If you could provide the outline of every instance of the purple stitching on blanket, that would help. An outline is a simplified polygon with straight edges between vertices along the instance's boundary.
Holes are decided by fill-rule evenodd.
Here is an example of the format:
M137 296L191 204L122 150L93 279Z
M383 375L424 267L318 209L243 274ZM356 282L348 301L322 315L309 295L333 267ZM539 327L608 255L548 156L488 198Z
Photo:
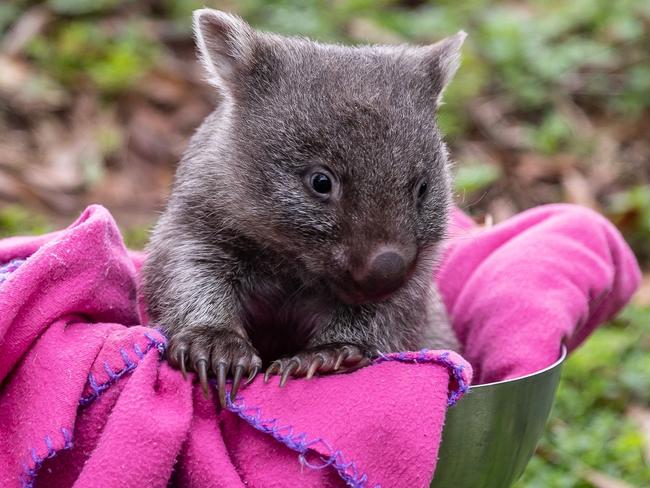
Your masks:
M36 448L29 448L29 459L34 464L31 468L26 460L22 462L23 472L20 477L21 487L32 488L37 474L43 463L47 459L53 458L59 450L70 449L73 445L71 430L61 426L60 432L63 439L63 448L56 450L51 435L45 435L44 442L47 452L44 456L38 455ZM81 406L87 406L95 400L108 388L123 376L137 367L138 363L133 361L124 348L120 348L120 354L125 365L122 369L114 372L106 361L103 366L109 377L108 381L98 384L91 372L88 377L88 383L93 393L86 397L81 398L79 402ZM166 347L166 342L157 339L148 333L143 333L149 342L143 351L137 343L133 345L133 349L139 360L144 359L146 353L155 347L162 358ZM0 284L7 280L13 272L17 270L27 259L17 258L0 265ZM161 331L156 330L162 335Z
M456 362L450 357L450 351L445 351L438 353L425 349L423 349L418 352L405 352L385 354L380 353L380 356L373 363L377 364L388 361L396 361L408 363L431 363L444 365L450 371L450 384L447 405L452 407L469 389L469 379L464 365Z
M290 425L278 426L278 418L262 419L261 409L257 407L249 407L244 404L240 395L236 399L237 403L233 403L227 394L227 409L236 414L254 428L271 436L291 449L299 453L299 459L302 464L312 469L322 469L328 466L333 466L348 486L355 488L366 488L369 479L366 474L360 473L354 462L346 462L342 452L333 448L328 442L321 438L316 438L308 441L306 433L294 434L294 427ZM459 364L452 359L448 350L438 353L425 349L418 352L404 352L388 354L381 354L373 363L377 364L388 361L396 361L408 363L436 363L445 366L451 373L450 388L447 405L452 406L469 390L469 381L463 364ZM306 454L316 443L324 446L328 454L320 457L322 464L315 465L306 459ZM373 488L382 488L377 483Z
M159 340L147 333L145 333L148 343L143 351L138 344L133 344L133 349L139 361L134 362L123 347L119 351L125 366L115 372L105 360L103 367L109 378L105 383L98 383L91 372L88 376L88 385L92 391L92 393L80 399L79 404L84 407L87 406L97 399L103 392L115 383L126 374L134 370L140 362L151 349L156 348L162 357L166 347L166 343Z
M0 266L0 284L7 280L13 272L17 270L26 260L22 258L18 258L10 261L1 265Z
M47 459L53 458L59 450L69 449L73 446L71 430L61 426L60 434L63 439L63 447L58 450L54 447L54 442L49 434L44 437L44 443L47 450L47 454L43 456L39 456L36 449L34 448L29 449L29 457L34 464L31 468L25 461L22 462L23 472L20 477L20 483L23 488L32 488L37 474L43 463Z
M257 430L268 434L291 449L299 453L300 463L311 469L323 469L331 465L348 486L355 488L366 488L368 480L366 473L360 473L354 462L346 462L342 450L335 450L328 442L321 438L316 438L308 441L306 433L294 434L292 425L278 426L278 419L262 419L260 407L248 407L242 402L233 404L227 395L228 409L244 420ZM423 349L417 353L405 352L382 355L376 360L375 364L387 361L394 361L420 363L439 363L445 365L450 371L456 383L456 388L452 388L447 403L452 406L469 388L463 365L456 363L449 358L449 351L434 355L430 351ZM111 369L107 362L103 364L109 375L109 380L98 385L93 375L89 374L88 382L94 393L79 400L80 405L86 406L91 403L120 378L137 367L138 363L132 361L125 349L121 348L120 353L125 364L124 368L116 372ZM31 468L23 461L23 473L21 477L21 486L32 488L37 473L45 460L58 454L49 435L44 440L48 454L42 457L37 454L36 449L32 448L28 451L34 464ZM145 354L155 347L162 357L167 343L158 340L149 334L145 333L148 343L143 352L137 343L132 347L139 359L143 359ZM315 464L307 460L306 454L318 443L328 451L328 456L319 456L323 464ZM69 430L62 426L61 430L64 440L63 450L72 448L72 436ZM382 488L377 483L373 488Z
M29 457L33 463L32 468L23 460L23 472L20 478L21 487L32 488L37 474L43 463L47 459L55 457L59 450L63 450L71 448L73 444L72 439L72 432L68 429L62 426L61 431L64 441L64 446L58 450L54 447L54 443L51 437L47 434L44 438L44 442L47 449L47 454L43 456L39 456L35 448L29 448ZM84 407L88 405L98 398L101 394L118 380L127 373L133 371L139 363L132 360L124 348L120 348L120 354L125 364L124 368L114 372L105 361L104 368L109 376L109 380L99 385L91 373L88 377L88 384L94 393L80 399L79 404ZM160 341L148 333L143 333L149 342L143 351L138 344L134 344L133 348L136 355L140 360L144 359L147 352L154 348L157 349L161 357L164 352L166 347L166 343Z
M270 435L276 440L282 443L292 450L298 452L300 463L312 469L323 469L329 466L333 466L348 486L355 488L366 488L368 481L367 475L359 472L354 462L346 462L343 453L339 450L334 450L330 444L321 438L307 440L307 433L294 434L294 428L290 425L279 426L277 418L267 419L262 418L261 409L257 407L248 407L241 401L243 397L237 397L237 403L233 403L227 394L227 409L236 414L254 428L262 432ZM319 457L323 464L314 464L306 459L306 454L317 444L323 445L329 455ZM377 484L372 488L381 488L381 485Z

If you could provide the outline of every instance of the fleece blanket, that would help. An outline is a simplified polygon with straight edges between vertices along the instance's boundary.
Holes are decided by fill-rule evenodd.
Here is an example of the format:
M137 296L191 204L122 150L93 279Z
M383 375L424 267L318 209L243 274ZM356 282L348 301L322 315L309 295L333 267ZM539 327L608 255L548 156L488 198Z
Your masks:
M427 487L434 473L446 408L459 400L472 380L470 364L455 352L426 350L382 356L372 365L351 374L291 381L281 390L276 379L267 384L257 380L241 391L227 409L220 409L214 395L206 400L198 387L162 361L166 340L159 331L140 325L146 320L137 302L138 274L143 256L126 251L114 221L104 208L92 205L68 229L39 237L5 239L0 246L0 486L111 487L160 486L220 487L353 486ZM562 341L572 350L598 325L622 308L639 283L640 275L635 259L617 231L598 214L578 207L557 205L533 209L491 229L477 228L460 211L454 214L449 241L436 277L450 315L479 383L531 373L555 361Z

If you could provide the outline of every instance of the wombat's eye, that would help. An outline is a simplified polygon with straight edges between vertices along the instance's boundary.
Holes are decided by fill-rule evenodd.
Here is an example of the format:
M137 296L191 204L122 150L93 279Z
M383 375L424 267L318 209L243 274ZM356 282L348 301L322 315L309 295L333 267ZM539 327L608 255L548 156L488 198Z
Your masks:
M422 181L419 185L417 192L417 196L418 200L420 200L426 195L427 189L427 185L426 181Z
M310 182L311 186L313 190L320 194L327 194L331 192L332 188L332 181L329 176L325 174L320 172L316 172L311 175Z
M325 202L334 199L336 200L340 192L340 185L335 173L328 168L321 166L316 166L311 168L303 174L303 183L309 191L311 195Z

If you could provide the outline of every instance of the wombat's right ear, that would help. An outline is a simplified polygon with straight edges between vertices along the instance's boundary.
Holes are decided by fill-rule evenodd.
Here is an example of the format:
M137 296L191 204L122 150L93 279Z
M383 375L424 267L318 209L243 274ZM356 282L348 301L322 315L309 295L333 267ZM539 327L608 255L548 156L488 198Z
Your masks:
M432 88L436 99L436 104L440 104L443 92L451 81L460 65L460 50L467 36L463 30L436 43L422 48L424 55L424 62L427 69Z
M206 8L195 11L193 15L193 27L200 58L209 75L209 81L218 88L229 93L236 82L237 73L252 62L255 37L253 29L239 17L220 11Z

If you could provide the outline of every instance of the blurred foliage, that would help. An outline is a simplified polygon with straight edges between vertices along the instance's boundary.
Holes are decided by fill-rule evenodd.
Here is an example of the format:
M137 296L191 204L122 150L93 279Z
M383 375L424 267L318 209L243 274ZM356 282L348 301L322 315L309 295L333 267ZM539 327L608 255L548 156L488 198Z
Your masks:
M619 227L627 229L628 239L633 247L638 250L638 257L645 261L650 261L650 185L636 185L624 191L611 195L609 207L610 211Z
M135 21L115 27L115 32L109 32L93 23L85 21L75 21L60 25L48 40L37 36L29 46L27 51L42 68L62 83L92 83L102 92L109 94L128 88L155 63L156 44L144 34L144 26ZM66 0L54 2L61 7L65 6L75 13L72 5L78 3Z
M19 206L7 206L0 209L0 237L8 237L18 235L32 235L45 233L51 230L46 218L36 213Z
M650 466L644 460L644 449L648 449L647 439L637 423L628 416L631 405L650 406L650 308L629 306L615 322L593 334L585 345L572 354L566 362L554 410L545 435L538 449L538 455L532 460L517 488L587 488L594 486L582 477L586 469L595 469L635 487L650 487Z
M126 246L131 249L142 250L147 242L149 236L149 232L147 228L140 226L132 226L130 227L124 227L121 229L123 238Z
M454 181L457 192L462 192L473 193L485 188L498 180L501 175L499 166L478 163L461 165L457 170Z
M469 98L486 93L508 95L530 118L530 131L550 132L536 137L546 151L558 148L557 139L563 123L549 113L553 94L565 92L571 80L581 73L580 97L591 98L606 113L637 117L650 105L650 74L647 23L650 18L650 3L636 0L574 0L570 2L535 0L517 3L489 0L450 1L348 0L244 0L238 1L167 0L137 3L131 0L49 0L44 3L55 13L69 17L45 35L36 37L27 50L44 69L66 82L89 81L110 92L126 86L155 63L157 42L148 34L144 16L169 19L189 33L191 11L206 5L235 11L257 27L282 33L306 35L324 41L370 42L387 41L432 42L463 28L471 33L463 53L462 73L447 92L443 121L450 135L460 135L467 126L466 112L462 108ZM11 1L0 6L0 29L9 25L32 1ZM603 75L603 71L622 63L626 69L613 77ZM115 21L114 14L127 7L133 11ZM106 22L99 26L96 18L103 18Z

